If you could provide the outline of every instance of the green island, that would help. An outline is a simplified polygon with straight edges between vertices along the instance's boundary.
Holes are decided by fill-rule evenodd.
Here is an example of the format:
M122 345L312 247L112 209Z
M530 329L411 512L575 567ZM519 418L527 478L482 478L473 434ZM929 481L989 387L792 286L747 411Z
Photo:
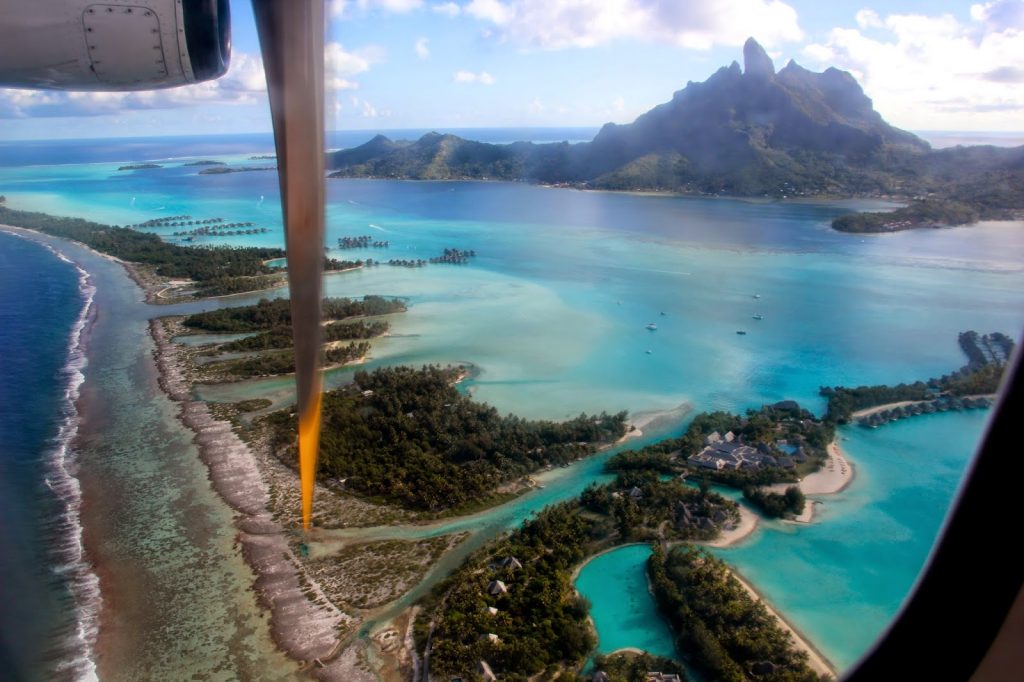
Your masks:
M839 231L854 233L869 233L892 232L922 227L932 227L955 226L971 224L983 218L1006 219L1012 217L1004 211L987 211L984 206L977 207L956 201L933 200L916 200L905 206L892 211L874 212L863 212L848 214L835 218L831 223L833 228Z
M479 505L490 498L499 487L545 467L562 465L591 454L626 434L626 414L588 416L584 414L564 422L532 421L509 415L502 417L494 407L476 402L459 392L455 384L467 374L465 368L429 366L417 369L399 366L356 373L352 384L323 394L320 477L344 481L344 488L373 500L435 513ZM267 416L266 421L272 430L271 444L281 459L293 462L298 420L291 409Z
M140 163L136 164L132 164L121 166L117 168L118 171L135 170L157 169L162 167L161 165L152 163Z
M202 365L207 382L211 383L290 374L295 373L295 358L293 350L260 353L254 356L213 362ZM370 344L366 342L353 342L349 344L325 348L320 358L325 369L358 361L365 357L370 351Z
M855 420L866 426L877 426L893 419L941 411L988 407L1001 382L1009 358L1013 352L1014 342L1007 335L997 332L985 335L969 330L959 334L958 342L968 359L968 364L947 375L907 384L848 387L820 387L820 394L828 399L825 419L840 424ZM876 409L884 406L892 406L882 410Z
M205 168L198 172L199 175L218 175L247 172L264 171L272 171L276 170L276 166L244 166L234 167L217 165Z
M212 358L195 366L195 379L210 383L293 373L295 369L290 303L288 299L261 299L257 304L227 308L195 314L181 319L183 329L208 333L253 333L241 339L213 344L195 352L194 358ZM347 364L362 358L371 350L367 340L387 334L389 322L372 319L354 319L404 312L407 306L401 299L387 299L377 296L368 296L360 300L344 298L326 298L322 304L322 316L327 323L323 329L323 363L325 367ZM227 353L243 354L247 356L220 360L216 357ZM354 341L346 345L338 342Z
M422 610L415 624L416 643L433 674L455 677L488 670L507 679L522 679L543 672L548 679L561 672L574 680L596 643L588 618L589 604L573 588L575 569L590 556L621 544L660 539L711 539L738 516L736 504L716 494L688 487L677 481L660 481L652 471L640 481L623 476L609 485L589 487L578 499L545 508L520 528L492 542L469 557L462 566L442 582L421 603Z
M131 272L141 283L153 286L168 279L185 278L195 283L194 298L258 290L279 284L283 276L264 262L285 256L282 249L258 247L188 247L167 243L160 236L123 227L105 225L77 218L57 217L42 213L16 210L0 205L0 223L38 231L52 236L76 241L101 253L118 258L132 264Z
M751 486L796 482L798 477L818 470L827 457L826 447L835 437L834 423L819 419L793 401L782 401L758 410L749 409L744 417L720 411L697 414L682 437L667 439L638 450L620 453L606 461L606 469L615 472L652 469L664 474L692 476L739 489Z
M677 546L668 551L656 544L648 563L648 575L659 609L669 621L675 634L678 648L686 653L689 660L708 679L724 682L741 682L752 679L782 682L813 682L827 677L816 674L809 666L807 654L794 648L791 635L783 629L761 601L753 599L723 562L706 551L692 546Z
M184 318L183 323L186 327L204 332L221 333L268 332L282 328L288 328L290 334L291 312L289 299L262 299L256 304L223 308L195 314ZM391 299L369 295L360 300L344 298L327 298L322 301L321 314L324 321L335 321L350 318L376 316L406 311L406 303L400 299Z

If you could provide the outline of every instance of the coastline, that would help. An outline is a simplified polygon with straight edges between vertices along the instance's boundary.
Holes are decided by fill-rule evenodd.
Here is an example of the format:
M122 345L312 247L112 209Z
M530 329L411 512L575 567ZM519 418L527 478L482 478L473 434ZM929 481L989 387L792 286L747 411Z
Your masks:
M177 364L177 354L174 344L165 335L160 319L152 319L149 324L161 389L179 406L179 420L193 432L214 488L222 500L238 513L236 523L243 554L256 575L253 589L261 605L271 612L271 630L275 643L293 659L322 679L352 680L369 679L357 665L356 647L346 647L352 628L340 638L337 633L352 623L351 617L328 604L327 608L317 607L303 594L304 572L288 541L288 532L270 517L267 489L249 446L233 433L228 423L214 418L205 403L193 401ZM732 531L725 531L722 538L705 544L718 547L732 545L751 534L757 527L758 516L741 505L741 523ZM637 428L623 436L620 442L642 435L641 429L665 413L654 413L637 419L633 424ZM143 289L130 264L80 245L100 257L122 265L127 274ZM618 545L594 555L578 567L574 575L593 558L625 546ZM690 410L684 404L675 409Z
M734 529L721 532L719 537L713 540L694 542L694 544L718 548L730 547L737 544L755 532L760 522L760 515L750 509L742 502L738 502L740 517L740 522Z
M208 468L210 481L218 494L237 514L235 522L243 555L255 574L253 589L260 604L270 612L271 634L278 647L304 670L309 670L320 680L373 680L371 676L357 666L356 650L344 647L358 620L332 604L315 581L308 578L300 560L295 554L292 543L300 537L277 522L271 513L269 491L251 448L235 434L228 423L213 416L206 403L192 399L183 373L178 365L174 343L166 336L160 318L149 321L150 334L155 344L154 357L158 368L160 388L179 406L179 420L194 433L201 458Z
M809 499L813 496L829 495L838 493L846 489L852 482L855 476L855 468L848 455L839 445L837 440L833 440L827 447L828 457L822 468L800 479L797 484L802 493L807 497L803 513L795 517L784 520L788 523L813 523L816 506L824 504L821 500ZM768 487L771 492L783 494L792 483L778 483Z
M817 649L799 629L791 623L740 574L738 570L731 566L727 568L754 601L760 601L769 613L776 618L781 628L791 635L795 646L808 654L808 664L816 673L829 675L834 679L839 679L837 670L825 655Z
M97 680L96 647L103 596L100 591L100 576L89 558L85 536L82 487L77 474L77 460L75 446L82 418L82 391L87 363L86 352L91 328L96 318L95 289L90 272L46 241L38 239L33 231L0 224L0 230L7 234L39 244L59 260L72 266L77 274L81 308L68 334L67 355L60 374L63 380L60 424L41 463L50 474L45 481L63 508L59 520L44 531L52 553L59 562L73 601L74 627L62 637L58 650L61 658L57 663L57 670L71 670L79 680Z

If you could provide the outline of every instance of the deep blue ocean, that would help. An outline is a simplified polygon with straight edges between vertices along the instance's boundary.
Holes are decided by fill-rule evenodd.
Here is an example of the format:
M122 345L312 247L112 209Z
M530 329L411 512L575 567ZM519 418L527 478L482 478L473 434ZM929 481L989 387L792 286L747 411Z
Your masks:
M0 490L0 623L0 679L29 679L45 671L56 673L78 633L76 620L66 618L78 608L69 590L79 566L80 546L73 515L77 514L77 482L67 474L73 466L66 446L77 424L72 401L81 378L82 350L72 348L87 299L81 270L39 243L0 232Z

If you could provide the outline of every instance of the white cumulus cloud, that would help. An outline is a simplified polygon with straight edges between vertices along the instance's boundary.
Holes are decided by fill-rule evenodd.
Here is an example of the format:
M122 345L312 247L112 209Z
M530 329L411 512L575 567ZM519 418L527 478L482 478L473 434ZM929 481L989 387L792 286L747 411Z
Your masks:
M265 79L261 59L256 55L234 53L228 73L220 79L181 87L160 90L133 92L71 92L0 89L0 118L91 116L109 115L133 110L171 109L202 104L252 104L265 100Z
M203 105L248 105L266 102L266 84L262 61L258 55L235 52L228 72L220 79L169 89L134 92L68 92L29 90L0 89L0 118L91 116L107 115L136 110L171 109ZM372 46L349 52L340 43L332 42L325 45L325 84L329 89L346 90L358 88L358 84L353 77L366 72L384 57L382 49Z
M833 65L850 71L860 81L882 115L899 127L925 130L960 129L1019 130L1024 119L1024 71L1021 66L1024 55L1024 30L1020 30L1023 0L998 0L992 3L972 6L971 21L963 22L950 15L894 14L865 21L864 11L857 15L858 26L871 29L870 36L856 28L835 28L825 41L806 46L803 53L818 67Z
M377 10L389 13L405 13L422 8L424 4L423 0L330 0L329 13L331 17L338 19L346 18L352 14L354 10L364 11Z
M713 3L683 2L676 0L473 0L461 7L463 12L494 27L493 34L503 40L545 49L596 46L620 39L630 38L667 43L689 48L708 49L716 45L740 45L751 35L767 46L800 39L804 36L798 24L796 10L781 0L717 0Z
M494 77L486 71L482 71L478 73L470 71L461 70L454 73L453 80L458 83L472 84L477 83L485 85L492 85L495 81Z
M436 13L452 17L458 16L461 12L461 6L454 2L451 1L432 5L431 10Z

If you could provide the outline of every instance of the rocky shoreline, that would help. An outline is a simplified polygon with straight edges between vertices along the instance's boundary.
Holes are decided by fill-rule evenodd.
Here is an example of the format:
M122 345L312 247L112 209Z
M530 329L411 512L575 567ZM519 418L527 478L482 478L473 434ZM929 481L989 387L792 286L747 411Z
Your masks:
M255 575L253 588L262 606L270 611L272 635L276 644L304 670L308 670L316 679L360 682L375 680L359 659L360 642L345 646L359 619L334 606L317 584L309 578L290 540L290 531L274 519L268 487L252 449L233 431L231 424L214 416L207 404L192 398L188 381L178 359L176 349L159 318L150 321L150 333L155 343L154 358L160 374L159 382L166 395L180 405L179 419L193 432L214 489L237 514L235 520L242 552Z

